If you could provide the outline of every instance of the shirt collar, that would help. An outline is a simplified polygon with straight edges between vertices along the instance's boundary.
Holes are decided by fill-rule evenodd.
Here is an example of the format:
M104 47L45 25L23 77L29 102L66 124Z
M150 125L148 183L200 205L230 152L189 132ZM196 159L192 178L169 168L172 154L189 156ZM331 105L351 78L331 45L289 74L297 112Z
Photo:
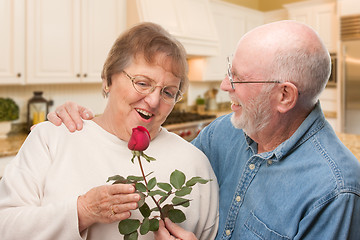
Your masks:
M295 132L291 137L282 143L275 149L272 151L258 154L261 158L266 159L270 159L275 162L279 161L291 151L299 146L324 127L325 123L325 118L320 106L320 102L317 102L314 109L311 112ZM248 149L250 148L255 155L257 152L257 143L250 138L250 137L245 134L246 140L248 145Z

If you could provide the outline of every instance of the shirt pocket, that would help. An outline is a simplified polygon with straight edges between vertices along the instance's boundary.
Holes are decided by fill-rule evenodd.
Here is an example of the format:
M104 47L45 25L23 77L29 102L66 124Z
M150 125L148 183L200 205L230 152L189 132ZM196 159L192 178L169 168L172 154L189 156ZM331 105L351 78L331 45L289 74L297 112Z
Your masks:
M264 223L258 218L257 218L253 212L252 211L250 215L244 224L245 226L243 229L240 233L239 239L248 239L255 240L259 239L268 240L290 240L291 238L282 235L275 231L271 229Z

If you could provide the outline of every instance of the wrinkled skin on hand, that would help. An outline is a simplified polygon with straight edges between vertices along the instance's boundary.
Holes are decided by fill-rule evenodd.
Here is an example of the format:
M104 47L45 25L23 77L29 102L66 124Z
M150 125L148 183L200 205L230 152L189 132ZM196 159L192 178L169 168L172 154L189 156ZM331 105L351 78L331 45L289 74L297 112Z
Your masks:
M138 207L137 203L140 199L139 194L135 193L134 194L135 190L134 186L127 184L117 184L113 185L105 185L93 188L83 195L79 196L77 203L79 223L79 228L80 232L84 230L90 226L95 223L111 223L117 221L123 220L131 216L130 211L135 209Z
M83 126L83 120L81 119L88 120L89 120L95 117L92 111L84 107L79 105L74 102L68 101L62 105L58 106L54 112L50 112L47 116L47 119L52 123L57 126L61 125L61 123L65 123L63 124L68 128L70 132L73 132L77 130L81 130Z

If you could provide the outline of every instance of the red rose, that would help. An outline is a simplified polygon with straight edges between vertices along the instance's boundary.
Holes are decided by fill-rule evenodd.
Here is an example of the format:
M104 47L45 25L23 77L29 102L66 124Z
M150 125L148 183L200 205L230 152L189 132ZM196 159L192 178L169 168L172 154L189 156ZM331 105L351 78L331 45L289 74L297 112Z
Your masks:
M133 151L143 151L147 149L149 145L150 141L150 135L148 131L145 127L139 126L137 128L133 128L131 137L128 143L128 148Z

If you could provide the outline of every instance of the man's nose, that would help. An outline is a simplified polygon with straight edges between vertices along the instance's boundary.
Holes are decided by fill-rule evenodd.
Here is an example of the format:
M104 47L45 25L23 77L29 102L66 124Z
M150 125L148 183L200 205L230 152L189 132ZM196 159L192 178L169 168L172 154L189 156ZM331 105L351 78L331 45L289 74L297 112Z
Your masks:
M231 83L229 77L226 75L224 79L222 81L220 86L221 90L226 91L233 91Z

